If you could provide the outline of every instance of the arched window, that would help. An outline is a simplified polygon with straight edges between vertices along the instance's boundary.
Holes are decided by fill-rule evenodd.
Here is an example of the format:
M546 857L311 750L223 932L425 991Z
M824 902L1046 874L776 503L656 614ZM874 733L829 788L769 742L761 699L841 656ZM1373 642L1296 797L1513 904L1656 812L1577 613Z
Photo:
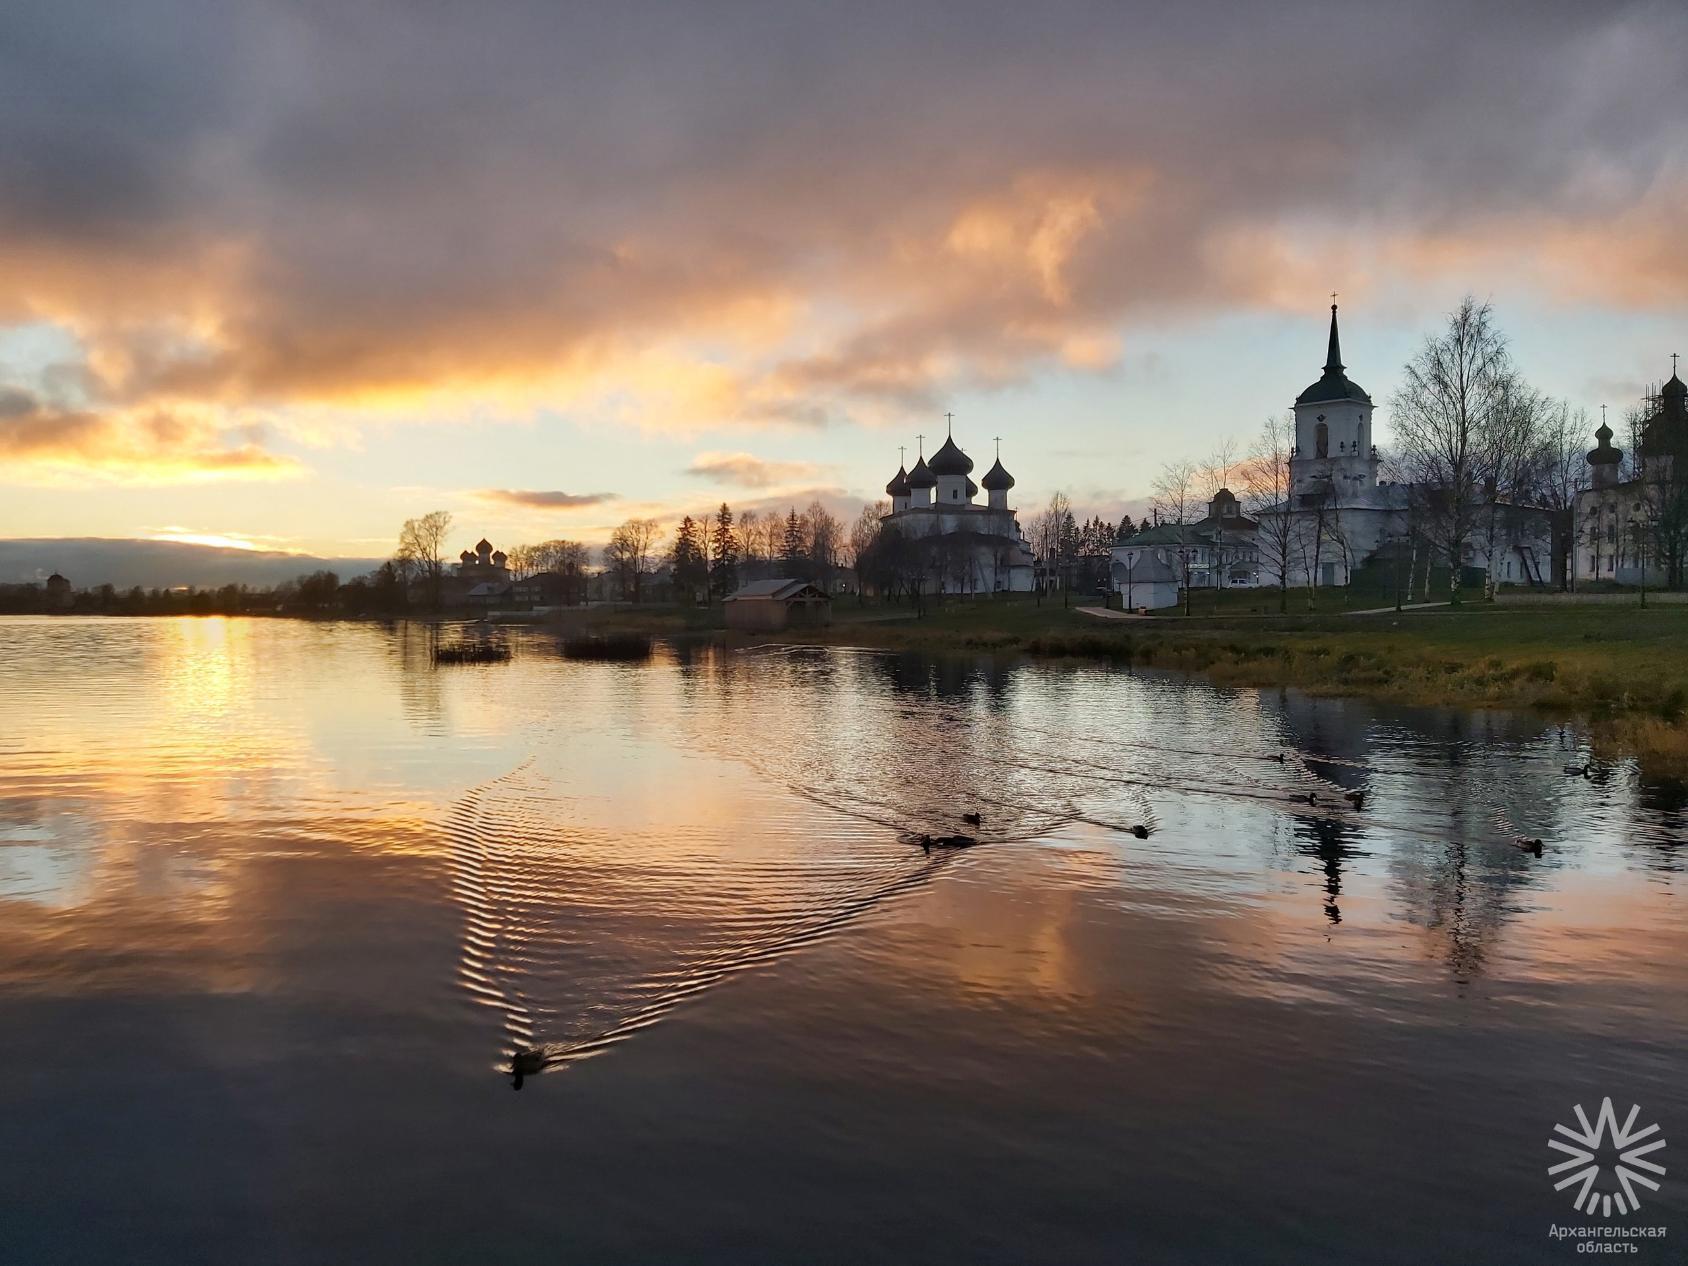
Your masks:
M1319 422L1316 429L1316 457L1320 459L1328 458L1328 426L1323 422Z

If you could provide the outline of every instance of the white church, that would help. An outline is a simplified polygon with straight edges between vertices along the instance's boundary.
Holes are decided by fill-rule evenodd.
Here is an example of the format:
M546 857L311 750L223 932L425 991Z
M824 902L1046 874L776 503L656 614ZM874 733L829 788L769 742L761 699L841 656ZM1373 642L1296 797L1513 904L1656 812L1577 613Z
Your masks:
M1624 451L1612 446L1613 432L1604 421L1595 433L1596 447L1587 454L1591 485L1576 497L1570 551L1576 582L1609 582L1628 585L1681 583L1681 575L1671 575L1673 561L1679 574L1682 562L1660 546L1680 532L1688 482L1678 464L1688 455L1688 387L1678 375L1674 356L1671 375L1654 400L1654 411L1641 423L1631 477L1624 478Z
M1016 482L1001 463L1000 454L978 485L970 477L975 465L949 434L929 462L921 453L913 470L900 468L886 487L892 510L881 518L883 529L894 530L916 546L930 584L929 592L959 594L1032 591L1035 583L1034 559L1007 496ZM982 487L988 499L983 506L973 501Z
M1336 304L1332 303L1326 362L1321 377L1300 393L1294 402L1295 440L1289 463L1290 498L1258 515L1264 522L1286 514L1293 517L1289 586L1346 586L1355 571L1391 543L1404 548L1411 526L1412 486L1378 480L1380 460L1374 437L1374 405L1368 393L1347 376L1340 351ZM1544 509L1508 506L1503 538L1496 539L1496 577L1500 583L1548 584L1552 578L1552 515ZM1463 566L1484 569L1490 562L1482 540L1466 544ZM1277 584L1278 578L1262 568L1261 583Z

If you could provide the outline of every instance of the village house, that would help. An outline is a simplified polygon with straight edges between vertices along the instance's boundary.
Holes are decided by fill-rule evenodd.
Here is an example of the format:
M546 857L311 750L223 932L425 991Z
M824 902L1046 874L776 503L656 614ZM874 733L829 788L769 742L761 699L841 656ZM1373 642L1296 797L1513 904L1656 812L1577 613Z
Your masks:
M751 582L734 592L724 602L725 621L729 629L765 632L779 631L791 627L829 625L831 618L831 598L809 582L791 578L776 578Z

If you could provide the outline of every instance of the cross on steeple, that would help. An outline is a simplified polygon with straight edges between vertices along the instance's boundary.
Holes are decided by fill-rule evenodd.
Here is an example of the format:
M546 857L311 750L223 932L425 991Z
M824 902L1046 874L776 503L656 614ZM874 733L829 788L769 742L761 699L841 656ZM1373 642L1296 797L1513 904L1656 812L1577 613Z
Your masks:
M953 433L953 412L945 412L947 433L952 437Z
M1327 375L1340 375L1344 368L1340 355L1337 315L1338 308L1335 302L1336 292L1332 292L1330 328L1325 371Z
M1673 377L1676 376L1677 372L1678 354L1673 353L1671 356L1672 361Z
M1000 443L1002 437L998 436L993 437L996 447L996 458L1000 460Z
M1607 405L1601 404L1602 420L1603 427L1606 423Z
M917 440L919 444L917 451L923 460L923 446L924 434L917 434Z
M905 464L905 460L906 446L899 446L899 466L901 469Z

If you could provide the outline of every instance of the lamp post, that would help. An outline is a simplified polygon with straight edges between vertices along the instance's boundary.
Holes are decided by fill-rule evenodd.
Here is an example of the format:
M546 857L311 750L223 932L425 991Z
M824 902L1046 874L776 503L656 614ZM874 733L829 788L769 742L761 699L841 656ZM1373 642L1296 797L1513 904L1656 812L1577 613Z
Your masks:
M1399 534L1391 536L1392 572L1392 584L1394 599L1394 609L1398 614L1403 610L1402 597L1399 580L1399 567L1401 548L1403 541Z
M1639 518L1631 519L1630 528L1636 542L1640 574L1640 605L1644 610L1647 605L1647 582L1646 578L1647 560L1647 539L1657 520L1651 506L1645 506Z

